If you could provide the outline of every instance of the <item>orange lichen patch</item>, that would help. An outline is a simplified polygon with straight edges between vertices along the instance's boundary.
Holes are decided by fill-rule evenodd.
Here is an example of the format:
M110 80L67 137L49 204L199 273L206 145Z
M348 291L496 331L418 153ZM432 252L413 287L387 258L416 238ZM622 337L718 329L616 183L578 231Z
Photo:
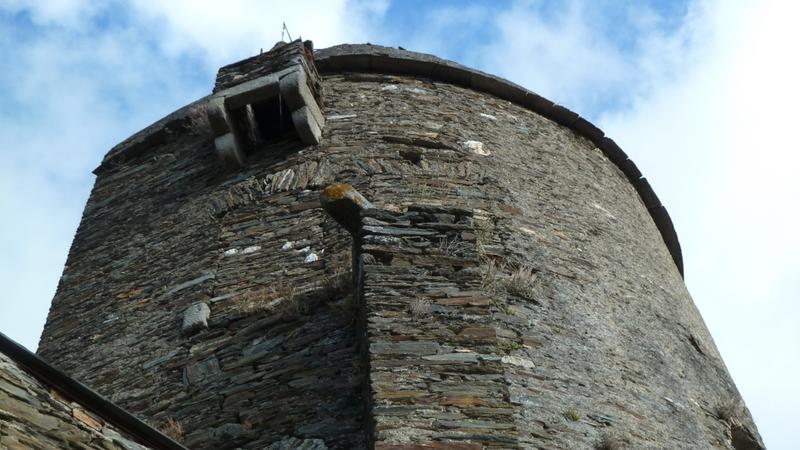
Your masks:
M494 339L497 337L497 333L495 329L490 327L467 327L462 330L458 335L459 338L466 339Z
M122 300L137 296L138 295L143 292L143 288L139 287L138 288L134 288L129 291L125 292L122 292L116 295L116 299Z
M324 189L322 196L325 200L332 201L340 200L344 198L349 193L354 192L354 188L349 184L340 183L336 183L328 186Z
M88 414L82 410L78 408L73 408L72 413L73 417L82 422L91 428L99 431L102 427L102 422Z
M364 205L364 204L368 203L365 197L362 196L362 195L355 191L353 191L352 195L351 200L358 205Z
M324 202L332 202L346 199L359 206L362 206L369 202L349 184L341 183L336 183L330 185L325 188L321 196L321 200Z
M380 391L374 394L376 399L382 399L396 401L398 402L418 399L428 397L431 395L430 392L426 391L415 390L413 391Z
M521 215L523 211L519 208L510 205L504 204L500 205L500 209L505 212L514 215Z
M69 398L60 393L59 391L51 387L49 391L50 396L56 399L61 401L68 402Z
M458 395L451 395L443 397L440 401L439 404L443 406L480 406L485 404L484 400L480 398L474 396Z

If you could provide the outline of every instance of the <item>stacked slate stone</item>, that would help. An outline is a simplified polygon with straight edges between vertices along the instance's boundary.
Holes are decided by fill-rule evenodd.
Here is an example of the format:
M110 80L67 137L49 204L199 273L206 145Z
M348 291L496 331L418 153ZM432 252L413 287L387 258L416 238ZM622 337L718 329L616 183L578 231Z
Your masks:
M503 359L515 363L523 370L534 367L529 359L504 355L499 348L494 312L496 301L482 289L482 279L471 210L442 207L409 207L405 213L396 215L374 214L376 210L365 211L360 234L363 269L363 302L366 314L367 332L370 337L369 354L376 448L399 441L415 441L429 445L441 442L459 443L459 449L507 448L518 447L518 436L507 386L504 381Z
M62 448L78 448L88 450L144 450L148 448L136 443L125 434L76 403L65 398L55 390L42 383L4 354L0 352L0 448L11 450L46 450Z
M332 181L334 168L343 163L319 153L314 160L297 153L299 143L292 139L277 142L251 160L246 170L229 177L220 171L209 135L187 129L121 165L102 166L52 308L70 313L51 315L40 348L42 355L120 405L158 427L172 419L181 421L184 443L191 448L259 447L286 437L325 437L329 445L355 449L363 445L361 394L363 369L357 361L355 328L347 304L350 254L350 238L320 208L316 190ZM210 309L206 326L189 335L183 327L185 312L202 303Z

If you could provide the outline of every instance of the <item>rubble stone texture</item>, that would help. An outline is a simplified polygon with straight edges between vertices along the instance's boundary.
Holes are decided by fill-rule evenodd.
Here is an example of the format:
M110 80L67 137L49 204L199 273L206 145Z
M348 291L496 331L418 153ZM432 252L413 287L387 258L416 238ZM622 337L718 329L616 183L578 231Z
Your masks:
M0 449L17 450L49 450L63 448L93 450L145 450L148 448L135 443L126 437L115 428L76 403L68 400L33 377L4 354L0 353Z
M213 134L202 126L202 100L183 108L110 150L99 169L43 334L39 354L140 418L157 425L172 419L180 421L188 448L474 449L549 448L764 448L756 429L682 280L679 247L664 209L629 159L596 128L572 112L531 94L510 102L514 85L430 56L372 46L342 46L316 53L325 126L319 145L307 145L290 133L251 150L239 171L226 172L215 154ZM320 192L333 183L347 183L370 204L344 228L321 207ZM269 59L261 56L221 69L217 89L270 73ZM181 333L185 311L196 303L209 306L208 326Z

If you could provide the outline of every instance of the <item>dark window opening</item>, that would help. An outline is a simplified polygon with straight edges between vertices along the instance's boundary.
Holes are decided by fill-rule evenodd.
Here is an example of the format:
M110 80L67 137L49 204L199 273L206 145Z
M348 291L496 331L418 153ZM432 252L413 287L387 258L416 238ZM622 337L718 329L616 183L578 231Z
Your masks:
M762 446L757 441L750 431L738 422L731 423L731 445L736 450L764 450Z
M280 95L268 101L259 103L252 105L253 110L260 134L264 140L271 140L280 138L290 132L295 132L290 111L287 104L282 99Z
M242 148L246 155L252 154L264 145L293 136L297 136L288 106L279 95L263 101L255 103L230 111L230 115Z

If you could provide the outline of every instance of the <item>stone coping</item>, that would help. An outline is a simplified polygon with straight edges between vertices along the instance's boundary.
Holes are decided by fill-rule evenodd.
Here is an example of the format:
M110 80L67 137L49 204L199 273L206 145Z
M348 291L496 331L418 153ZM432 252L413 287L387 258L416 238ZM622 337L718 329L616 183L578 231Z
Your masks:
M315 51L315 64L319 73L358 72L372 72L423 77L473 89L513 102L568 128L591 141L625 174L642 199L661 235L682 277L684 273L681 247L671 219L647 180L628 156L612 139L605 136L603 131L576 113L512 82L432 55L370 44L343 44Z
M110 149L103 158L100 165L92 172L97 175L116 166L132 158L151 147L164 142L169 134L178 132L185 127L188 118L197 108L204 108L211 95L208 95L178 109L158 120L141 130L135 133Z
M356 72L372 72L423 77L473 89L513 102L568 128L591 141L624 173L641 197L664 241L680 274L684 276L682 253L676 231L668 213L649 184L634 163L620 147L600 129L576 113L512 82L432 55L370 44L343 44L315 51L314 56L316 69L321 73ZM93 173L98 174L130 158L165 139L166 135L180 128L193 109L205 104L209 97L204 97L173 112L115 146L105 156L101 164Z

